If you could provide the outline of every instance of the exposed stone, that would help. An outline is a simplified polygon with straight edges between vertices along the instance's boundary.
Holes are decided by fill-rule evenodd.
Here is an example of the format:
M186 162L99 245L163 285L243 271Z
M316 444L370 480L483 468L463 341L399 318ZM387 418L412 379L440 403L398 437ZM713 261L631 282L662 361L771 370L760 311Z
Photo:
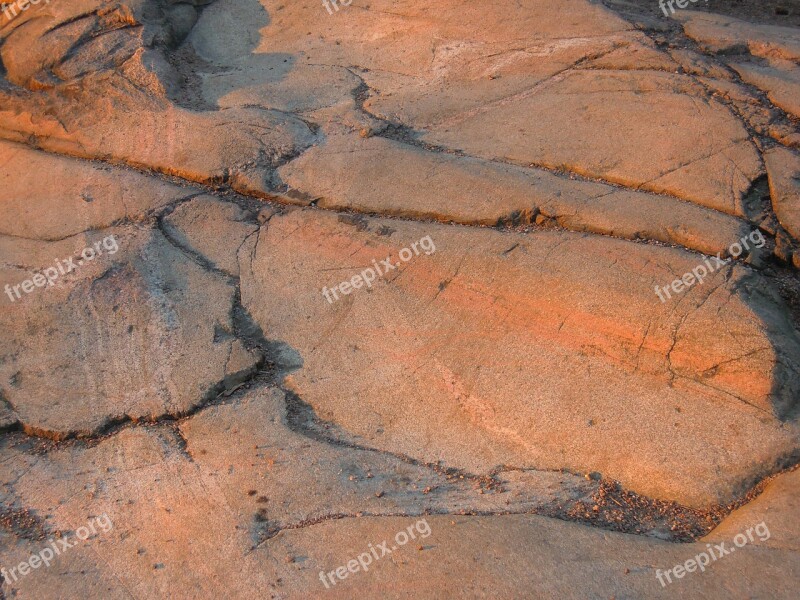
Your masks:
M777 58L789 60L800 60L800 33L794 28L751 23L723 15L687 10L679 10L672 16L682 22L687 35L703 45L708 51L726 54L737 54L743 51L765 58Z
M207 7L188 40L196 53L212 66L202 74L202 96L209 104L221 107L258 106L300 113L323 108L346 101L352 103L352 91L359 86L359 79L347 70L333 65L306 65L292 53L267 51L256 52L260 26L268 25L271 17L258 2L244 3L235 0L220 0ZM248 29L248 35L243 35L242 28L243 21Z
M774 254L782 261L786 263L791 263L794 251L791 239L787 234L782 231L779 231L776 236Z
M466 517L430 516L424 519L431 533L419 542L424 550L419 552L414 541L369 566L369 572L348 573L348 577L325 590L318 571L328 572L370 548L363 541L380 544L419 522L419 518L360 519L352 523L328 522L309 528L286 532L274 545L276 553L288 548L308 548L309 568L292 574L292 590L306 590L310 594L346 596L361 593L399 598L410 596L430 598L457 595L465 590L474 598L529 597L532 589L546 597L587 597L604 598L653 597L662 594L680 594L700 598L713 598L729 585L744 596L766 596L789 600L795 597L800 564L794 551L745 548L712 564L705 572L682 573L682 580L671 574L669 581L663 574L708 549L704 543L673 545L632 538L532 516L508 516ZM485 560L485 555L500 556L511 550L513 557L506 561ZM656 576L660 572L666 591ZM325 538L326 544L314 543Z
M800 345L797 279L785 264L800 261L796 210L800 33L682 9L665 19L655 0L576 0L308 3L259 0L49 0L0 21L0 598L353 598L509 598L796 597L800 571L796 495L800 436ZM720 543L736 551L680 578L675 569ZM76 542L47 566L19 567L57 539ZM723 10L739 17L775 9L776 0L744 0ZM100 514L113 526L75 539ZM366 572L352 572L364 553L375 558ZM57 269L68 256L78 264L68 274Z
M475 597L523 597L533 588L555 596L649 596L663 590L656 573L672 588L701 597L711 597L727 584L747 594L792 599L800 567L796 553L782 548L746 547L714 563L707 571L667 582L662 573L708 549L705 543L677 544L605 531L531 515L489 515L485 516L401 514L383 517L346 515L298 523L259 543L258 528L270 529L273 515L298 510L292 505L297 498L309 503L344 492L345 502L380 503L383 499L359 497L355 490L372 480L350 481L346 475L364 468L347 456L337 470L325 469L308 458L310 451L290 438L269 439L281 424L253 406L236 418L236 406L223 406L217 416L191 428L196 435L187 446L201 461L180 451L175 434L165 427L127 429L93 447L72 446L41 456L5 444L0 474L4 482L14 479L13 499L46 516L45 527L67 533L66 542L76 543L75 531L98 515L106 515L105 528L56 557L51 568L42 568L3 585L21 595L72 598L90 596L119 598L177 595L196 589L207 595L240 598L263 597L263 589L291 597L362 593L392 598L445 596L468 588ZM47 543L4 530L0 535L0 559L7 568L27 560ZM221 439L233 441L228 457L242 459L244 431L255 433L265 445L247 451L247 457L264 476L253 480L217 456ZM325 584L319 577L370 551L374 546L378 555L365 570ZM288 472L311 481L311 489L284 505L280 474ZM500 556L512 550L513 561L486 561L485 553ZM269 408L275 396L249 402ZM240 417L259 418L265 432ZM564 564L576 565L568 579L563 577ZM338 450L330 448L323 453L335 461ZM316 477L324 477L333 487L318 485Z
M568 171L650 191L667 193L734 215L743 216L742 199L753 181L762 171L758 156L744 127L715 101L707 99L705 91L687 77L662 73L606 72L579 71L564 74L526 93L431 123L422 124L425 130L424 140L488 159L503 159L522 165L534 164ZM379 98L366 104L370 109L386 115Z
M28 142L32 137L43 149L84 158L110 159L137 167L142 167L200 182L247 181L246 189L264 194L269 192L272 167L311 144L315 136L298 117L258 108L233 108L201 113L175 106L168 99L179 92L178 75L159 49L150 49L149 45L163 46L171 35L169 21L143 1L106 8L100 0L83 0L49 11L47 5L26 13L24 19L14 19L0 37L3 43L0 53L11 82L29 89L1 89L0 132L5 139ZM34 95L27 90L47 89Z
M702 55L687 49L681 48L674 48L669 50L669 55L688 73L698 76L713 78L717 80L727 80L731 79L730 73L724 68Z
M215 267L233 276L238 276L239 270L237 251L246 237L257 230L259 226L246 222L251 218L237 204L222 202L210 196L201 196L181 205L165 219L166 228L173 240L182 247L201 255Z
M750 62L732 62L731 66L739 73L743 80L754 85L767 92L769 99L777 106L797 117L800 117L800 69L795 64L788 61L780 61L772 60L767 64L761 65Z
M15 426L18 422L17 416L5 400L0 399L0 432L4 432Z
M26 268L3 269L0 283L13 285L31 277L31 272L51 267L56 274L55 282L11 302L5 295L2 322L5 339L0 366L0 390L27 430L55 438L90 434L121 419L153 419L163 415L185 413L220 391L222 381L237 373L226 369L234 340L231 312L234 289L218 275L205 271L155 231L117 228L70 238L58 243L32 242L10 244L2 249ZM77 269L59 278L55 265L100 241L102 253L91 261L76 260ZM239 371L250 370L258 357L248 360L239 359L234 363Z
M770 192L774 211L781 224L795 239L800 241L800 158L796 153L784 148L776 147L764 152L764 158L769 177Z
M748 544L787 550L800 551L800 521L796 518L800 507L800 470L794 470L777 476L767 484L763 492L750 502L732 513L702 541L718 542L724 540L732 540L739 534L746 536ZM762 523L765 525L747 535L747 530Z
M660 70L674 72L679 65L670 56L652 47L646 43L634 42L623 46L587 63L587 68L618 70Z
M95 163L43 153L18 144L0 141L0 161L4 165L0 176L0 234L44 240L62 239L91 229L102 229L122 220L138 220L148 213L199 191L191 188L157 180L128 169L113 168Z
M321 416L384 448L480 473L501 464L602 473L641 493L694 505L728 501L749 481L796 446L792 436L775 416L791 411L797 399L799 343L766 283L743 267L725 267L681 296L661 303L654 291L702 264L701 258L674 250L566 233L545 232L523 235L370 219L344 220L316 212L297 211L274 218L242 247L239 260L253 260L242 272L242 301L270 339L285 341L302 356L303 366L286 381ZM429 235L436 253L422 254L368 286L326 302L322 288L333 288L388 256L396 264L400 250ZM712 413L716 434L712 440L706 435ZM588 418L601 420L602 426L585 429ZM746 439L734 432L747 428Z
M309 413L296 398L287 410L283 393L273 389L248 393L240 402L208 409L180 424L180 430L187 443L186 448L197 465L224 490L227 505L241 515L262 508L268 516L251 525L255 539L271 537L277 530L339 514L355 515L360 512L373 515L398 513L524 511L544 508L554 503L569 506L579 500L586 501L598 487L574 475L537 471L500 473L497 486L484 495L481 482L463 478L383 452L347 446L348 439L335 429L315 428ZM244 493L251 488L268 499L263 507L257 506L256 499ZM325 443L326 434L336 443Z
M299 189L317 199L317 206L330 209L344 209L414 218L429 218L467 224L495 225L499 223L524 224L532 222L540 213L567 229L598 233L631 239L648 239L681 245L710 254L726 254L729 247L749 232L745 223L733 217L669 197L635 192L591 182L582 182L556 176L540 169L528 169L482 160L445 154L435 154L413 146L381 138L362 139L356 136L334 136L324 145L315 147L280 170L281 178L292 188Z

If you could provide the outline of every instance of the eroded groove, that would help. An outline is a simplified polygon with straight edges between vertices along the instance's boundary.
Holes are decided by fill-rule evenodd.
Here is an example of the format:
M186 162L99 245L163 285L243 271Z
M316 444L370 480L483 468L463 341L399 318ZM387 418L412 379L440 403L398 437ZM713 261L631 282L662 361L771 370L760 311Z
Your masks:
M438 223L471 228L486 228L490 226L477 223L455 222L443 219L412 217L354 209L327 209L316 205L318 199L299 190L281 190L278 185L272 194L252 195L232 188L228 180L200 182L184 179L173 174L168 174L108 159L78 157L45 150L34 144L24 143L28 147L44 153L126 169L173 184L198 188L204 193L224 201L233 202L245 207L252 213L254 205L262 205L266 202L285 207L304 206L309 209L320 210L337 214L356 214L376 218L418 223ZM576 229L563 225L558 216L548 216L535 211L526 216L520 212L501 219L491 228L526 234L542 229L553 230L613 238L628 242L679 248L690 253L705 256L702 252L674 242L669 243L650 239L624 237L588 229ZM666 197L720 214L727 215L712 208L703 207L681 198L644 191L601 180L593 180L555 169L540 168L563 178L574 178L602 184L621 190L647 194L657 197ZM456 151L431 149L430 145L409 141L405 132L400 138L388 138L438 153L447 153L478 160L484 159ZM489 161L525 169L529 167L498 159ZM194 193L174 202L170 206L200 194ZM540 213L545 217L540 224L533 221ZM737 261L742 263L747 256L742 255ZM744 224L749 222L740 219ZM767 236L773 235L765 231Z
M346 440L341 435L337 436L339 429L334 423L324 422L318 418L310 405L304 402L296 393L284 390L286 399L287 419L287 426L294 432L319 442L334 446L367 452L372 452L389 456L416 467L424 467L443 477L449 484L457 484L465 480L475 485L480 490L502 492L502 484L494 475L475 475L455 468L445 467L440 464L422 462L407 455L378 449Z
M761 108L779 114L782 121L796 128L800 125L800 119L773 104L765 92L756 86L745 82L736 70L731 67L723 58L729 54L705 51L700 44L686 34L682 24L671 19L663 20L667 25L667 30L657 30L644 27L632 20L646 13L638 6L635 10L629 5L623 11L618 3L607 0L603 0L603 4L620 17L631 23L635 29L643 34L660 50L665 52L674 47L687 49L711 61L713 65L725 71L734 83L745 89L758 101ZM747 116L740 111L737 105L723 94L716 94L695 74L684 72L690 78L707 91L708 100L712 98L724 105L749 133L752 142L758 146L765 140L781 143L779 140L759 132L755 129ZM743 55L753 57L747 48Z
M417 223L447 224L452 226L472 228L489 228L491 226L475 223L456 223L446 220L427 218L414 218L398 215L351 209L332 210L317 206L313 197L296 190L291 193L283 193L279 191L261 196L251 195L231 188L229 183L213 182L203 183L185 179L172 175L106 159L78 157L49 151L32 144L24 144L38 151L57 156L65 156L71 159L111 165L115 168L129 169L138 173L172 183L201 189L206 194L228 202L232 202L249 208L251 213L254 205L270 204L285 208L298 207L297 200L302 200L300 205L310 209L345 215L362 215L368 217ZM490 228L512 231L525 234L545 229L612 238L634 243L669 246L681 249L694 254L703 254L695 250L675 243L669 244L653 240L638 238L634 239L580 229L572 229L555 223L555 218L549 219L543 224L537 224L532 221L537 215L532 213L529 218L524 218L521 213L517 217L511 215ZM193 193L184 198L176 200L173 205L200 194Z
M780 459L769 471L777 471L747 485L740 498L731 504L701 510L649 498L622 488L619 483L588 475L598 482L598 488L589 501L557 502L526 511L485 511L464 504L453 511L436 510L385 512L332 512L287 523L265 520L259 526L261 545L283 531L310 527L326 521L351 518L406 517L436 514L481 515L536 514L620 532L660 537L673 541L692 541L712 530L727 514L758 496L770 480L783 471L796 469L800 456L793 454ZM220 381L189 410L161 415L149 420L120 416L89 436L69 435L60 439L60 444L48 446L43 442L38 446L46 453L69 443L91 447L129 427L157 427L185 459L193 461L186 439L177 424L215 406L238 402L248 388L281 386L284 375L302 366L302 356L282 342L269 340L242 304L239 278L220 270L205 256L182 243L165 220L176 207L198 195L193 194L172 203L155 218L155 226L171 244L203 269L225 279L235 289L232 309L233 336L250 349L258 349L266 360L234 387ZM501 466L485 475L473 474L438 463L427 463L409 456L358 443L334 423L320 421L312 406L295 393L283 389L285 395L287 426L292 431L314 441L348 451L373 453L432 472L453 489L463 489L482 494L503 494L505 490L502 474L513 471L545 471L532 468ZM234 192L231 187L231 169L227 167L220 177L192 183L195 187L205 187L209 195L250 207L261 205L259 197ZM426 144L418 139L418 134L405 125L383 121L383 127L375 131L374 135L422 148L430 152L469 156L447 148ZM497 227L526 233L537 230L533 220L536 214L511 214ZM47 433L17 423L9 427L4 441L24 435L50 437ZM309 148L298 148L271 162L260 156L258 162L278 167L302 155ZM330 211L344 215L355 214L425 223L438 221L351 211ZM168 176L124 163L100 160L105 163L132 169L166 180ZM361 78L362 84L354 92L361 110L370 90ZM598 182L621 190L637 190L617 183L582 177L586 181ZM577 176L573 170L562 171L527 165L565 177ZM291 204L280 194L266 194L267 199L283 205ZM24 526L28 522L26 515L12 512L10 519ZM316 135L319 126L304 120L310 131ZM630 240L636 243L658 243L651 240ZM573 476L581 475L563 470L558 472ZM685 198L669 197L696 205ZM578 68L580 61L565 70ZM254 222L256 210L249 210ZM36 533L34 517L31 531ZM294 360L285 360L293 352ZM581 59L590 60L602 54ZM461 224L467 228L479 225Z
M753 481L733 503L701 509L688 508L677 503L653 499L625 489L617 482L603 479L596 473L585 477L597 481L597 487L590 499L567 502L548 502L526 509L487 510L464 504L451 510L430 508L417 511L341 512L335 511L286 523L276 520L256 519L257 547L283 531L308 527L327 521L349 518L436 515L489 516L517 514L534 514L623 533L648 536L675 542L691 542L707 534L731 512L756 498L775 477L798 468L800 453L782 458L768 474ZM513 471L545 472L534 467L501 466L482 476L436 463L427 463L406 455L372 447L353 441L336 424L319 420L311 406L294 393L284 389L286 408L286 425L290 430L316 442L347 450L378 454L429 471L443 479L442 493L458 490L481 494L500 495L507 491L501 475ZM90 448L125 429L133 427L166 427L161 431L183 457L194 462L186 441L177 424L212 407L237 402L247 391L238 388L227 397L222 393L184 413L164 415L156 419L120 420L91 436L81 437L72 436L55 441L29 439L15 440L21 433L5 435L5 443L21 443L25 452L43 455L70 445ZM267 354L266 366L247 381L246 387L272 387L288 373L301 366L302 360L286 362L287 346L279 342L266 340L241 306L237 318L240 335L246 335ZM22 513L9 513L9 518L34 528L37 517L26 522ZM567 476L581 476L566 470L557 470Z
M171 215L177 207L189 201L198 195L194 195L171 205L165 210L160 213L156 219L156 228L172 246L184 254L204 270L214 274L224 279L231 285L238 285L238 278L217 267L207 258L199 252L192 249L178 239L176 229L166 221L166 218Z
M424 150L433 154L445 154L487 162L512 166L522 169L544 171L565 180L602 184L617 190L633 192L658 197L664 197L727 216L732 216L746 222L737 215L731 214L712 207L701 205L689 199L667 193L658 193L641 188L642 184L635 186L594 176L575 168L564 165L558 168L540 163L514 161L497 157L489 159L470 154L464 151L426 142L420 139L421 133L404 124L387 120L367 110L363 105L373 92L373 91L360 75L348 67L349 72L359 79L361 83L353 92L356 108L371 119L381 123L380 127L368 129L367 135L383 138ZM574 66L564 70L558 74L584 69ZM595 60L596 56L586 57L585 61ZM580 61L575 65L582 65L584 61ZM658 177L664 177L664 172Z
M783 473L797 469L800 464L800 451L778 461L772 469L743 488L738 498L727 505L716 505L701 509L686 507L674 502L653 499L623 488L618 482L597 477L598 487L589 502L580 500L567 504L554 502L529 510L513 510L491 511L479 510L465 506L456 511L440 511L430 510L404 514L333 514L284 525L272 524L265 541L283 530L307 527L327 520L365 516L418 516L424 514L446 514L480 516L516 514L535 514L623 533L649 536L676 542L691 542L706 535L734 510L748 503L760 494L771 480ZM359 451L372 452L387 455L412 465L429 469L445 478L448 484L453 485L465 480L472 482L481 493L503 494L506 490L499 475L509 471L526 471L545 472L541 469L501 466L486 475L476 475L438 464L426 463L405 455L375 448L344 439L343 433L335 424L319 420L312 407L292 392L286 392L287 422L290 429L315 441ZM563 469L555 472L576 476L582 475ZM585 476L594 479L596 474Z

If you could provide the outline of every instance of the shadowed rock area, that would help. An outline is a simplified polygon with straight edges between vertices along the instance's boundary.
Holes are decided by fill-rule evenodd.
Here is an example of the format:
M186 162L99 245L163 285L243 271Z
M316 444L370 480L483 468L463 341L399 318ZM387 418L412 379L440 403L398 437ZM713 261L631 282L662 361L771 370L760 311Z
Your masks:
M0 19L0 598L760 598L795 598L800 580L800 540L796 516L800 446L800 4L790 2L679 5L638 0L493 2L197 0L51 0L34 4L3 3Z

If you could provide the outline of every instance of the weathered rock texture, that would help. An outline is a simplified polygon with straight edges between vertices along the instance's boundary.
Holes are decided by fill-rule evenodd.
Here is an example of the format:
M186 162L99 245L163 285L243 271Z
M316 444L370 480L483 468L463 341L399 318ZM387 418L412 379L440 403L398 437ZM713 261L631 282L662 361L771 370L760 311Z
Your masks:
M353 598L509 598L796 597L800 571L796 497L800 451L800 265L798 85L798 30L683 9L668 19L651 3L576 0L485 3L355 0L350 5L249 0L51 0L0 19L0 598ZM661 586L662 574L762 522L769 530L708 567ZM71 545L47 566L19 567L58 538ZM365 551L374 558L368 570L348 568ZM101 515L110 526L90 532L85 527ZM418 533L402 544L398 531Z
M269 338L285 341L303 357L303 365L288 384L327 418L372 441L402 451L482 473L502 464L584 472L598 470L640 492L692 504L731 500L739 484L793 447L793 438L778 419L794 408L798 396L796 371L784 372L783 364L797 364L800 347L795 335L783 336L789 324L773 299L759 291L766 285L744 267L722 270L672 304L661 303L652 288L692 270L698 259L681 252L562 232L541 232L524 235L387 221L349 220L311 210L276 217L240 250L241 259L252 260L242 279L242 301ZM323 296L323 286L330 288L388 256L399 268L330 305ZM403 265L398 253L428 235L436 249ZM707 414L715 413L720 434L707 440ZM739 426L748 431L747 440L738 435Z

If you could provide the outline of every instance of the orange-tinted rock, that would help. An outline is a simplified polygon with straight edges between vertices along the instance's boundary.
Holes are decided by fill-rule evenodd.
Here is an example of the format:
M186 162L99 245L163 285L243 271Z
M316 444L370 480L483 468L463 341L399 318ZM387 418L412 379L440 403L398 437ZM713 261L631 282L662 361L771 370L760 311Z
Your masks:
M425 131L423 140L489 159L498 158L522 165L538 165L559 168L645 190L666 193L733 215L743 216L742 199L762 169L758 156L745 128L687 77L654 72L639 73L578 71L561 75L536 88L503 101L432 122L414 123ZM391 110L383 99L368 102L369 109L386 116Z
M751 23L727 16L687 10L680 10L673 14L675 18L682 22L687 35L700 43L710 51L722 53L733 53L744 48L755 56L766 58L779 58L789 60L800 60L800 33L794 28Z
M2 326L4 342L0 364L0 389L26 430L53 438L93 434L116 421L145 419L186 412L232 386L254 370L259 355L238 346L231 313L235 289L221 277L205 271L157 232L128 227L94 232L51 243L0 238L0 247L7 258L30 267L0 270L0 284L14 286L34 278L33 272L48 273L53 285L18 287L3 297Z
M242 300L269 338L286 342L298 352L304 364L286 383L322 416L373 443L423 459L484 473L500 464L601 472L644 494L699 505L731 499L737 489L796 445L778 418L794 407L797 397L798 339L787 327L787 317L759 276L742 267L725 267L681 296L662 303L653 291L703 263L697 257L678 251L591 236L553 232L518 235L451 227L365 219L347 220L305 210L271 218L269 225L242 247ZM387 257L397 264L400 251L429 235L435 248L366 285L333 299L330 290Z
M749 228L737 218L669 197L626 190L593 182L581 182L538 169L528 169L472 158L432 153L423 149L386 139L332 136L326 144L314 147L279 171L284 182L292 189L298 189L316 199L316 206L337 210L345 209L419 219L429 218L467 224L494 225L500 223L524 224L533 222L539 216L570 230L592 232L630 239L647 239L682 245L709 254L727 254L730 246L749 233Z
M124 219L135 221L163 206L198 192L191 188L157 180L128 169L115 169L88 162L36 151L22 145L0 141L0 234L19 237L52 240L62 239L92 229L102 229Z
M578 0L472 3L455 0L321 4L262 0L45 0L0 25L0 389L0 598L152 598L483 597L648 598L657 596L795 598L799 576L794 471L775 477L757 497L759 480L797 462L800 367L796 282L786 263L797 260L793 175L796 145L797 32L680 10L689 39L652 3ZM760 519L773 535L747 544L705 570L677 578L673 569L716 544L730 541ZM68 539L99 514L114 523L20 578L19 566L58 536ZM53 282L23 283L35 273L100 242L103 253ZM354 559L385 539L396 548L362 573L353 572ZM746 236L760 243L731 264L718 264ZM401 545L395 535L425 521L429 532ZM387 258L403 265L379 275L371 271ZM766 203L765 167L775 215ZM730 501L745 504L725 518ZM119 250L102 246L112 234Z
M800 158L796 153L784 148L777 147L765 152L764 157L768 172L772 204L776 215L783 226L795 240L800 240Z

